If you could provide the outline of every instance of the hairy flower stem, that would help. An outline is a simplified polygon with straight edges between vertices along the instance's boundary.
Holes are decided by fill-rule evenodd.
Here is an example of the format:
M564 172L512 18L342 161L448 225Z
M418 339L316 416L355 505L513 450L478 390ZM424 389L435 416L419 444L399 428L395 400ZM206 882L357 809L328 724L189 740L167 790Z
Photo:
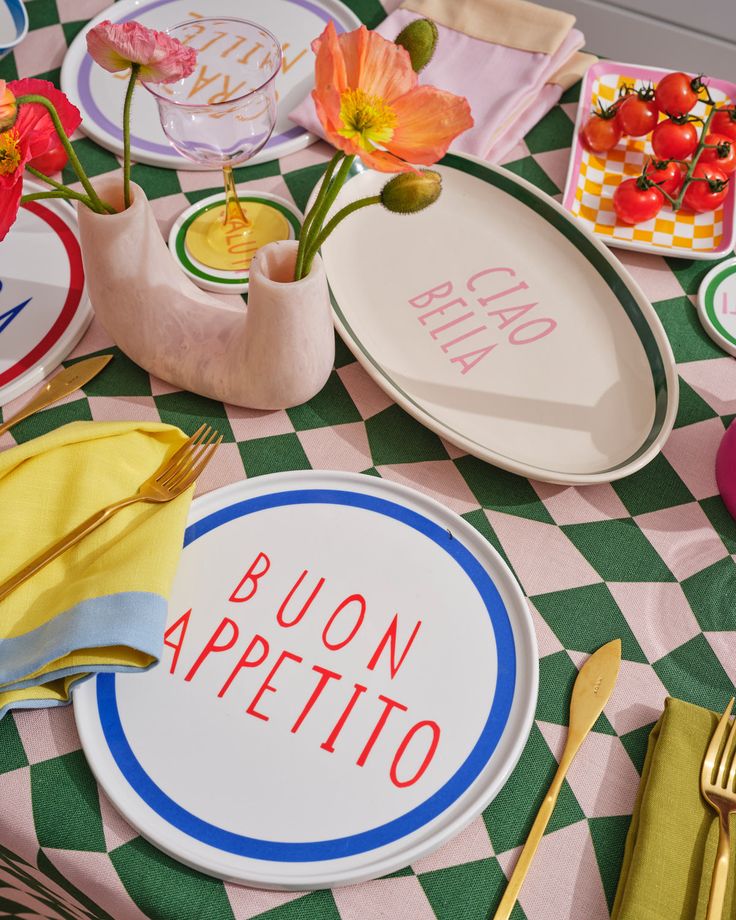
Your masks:
M304 264L304 276L309 274L314 257L328 237L337 226L343 220L352 213L367 206L381 203L381 195L376 195L354 201L337 212L327 224L316 236L310 246Z
M326 195L336 167L345 154L338 150L329 163L323 176L317 196L312 207L306 214L302 225L295 269L295 281L300 278L307 250L309 236L316 212L323 202Z
M319 207L312 208L315 212L310 223L308 238L303 235L299 246L304 246L308 254L313 248L312 243L320 234L325 218L346 180L349 171L355 158L354 154L344 157L336 176L327 189ZM311 267L312 257L305 257L299 274L295 274L295 281L305 277ZM309 258L309 265L306 264Z
M133 63L131 69L131 73L126 92L123 114L124 176L124 208L129 208L131 203L130 188L130 174L131 166L130 143L130 119L132 99L140 68L140 64Z
M93 211L92 203L87 196L68 190L53 190L26 194L21 197L21 203L25 203L37 200L52 198L69 200L70 199L78 200L83 203Z
M91 204L88 196L76 192L65 185L54 180L50 177L33 167L27 165L26 170L31 174L55 189L63 192L65 196L71 199L80 200L88 206ZM103 208L110 214L116 213L115 209L110 205L104 202L101 202Z
M28 94L19 97L16 101L19 106L28 103L37 103L43 106L48 112L60 141L66 152L72 166L84 188L91 203L91 209L102 214L106 209L90 182L88 177L78 158L64 129L54 105L46 97L36 94Z

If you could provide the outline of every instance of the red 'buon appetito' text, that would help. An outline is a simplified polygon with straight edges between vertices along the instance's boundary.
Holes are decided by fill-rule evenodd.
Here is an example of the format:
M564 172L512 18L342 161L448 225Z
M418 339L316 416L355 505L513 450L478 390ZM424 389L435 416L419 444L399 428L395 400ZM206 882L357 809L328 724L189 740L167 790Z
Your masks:
M217 694L219 699L228 694L233 683L243 670L261 668L269 658L271 650L268 640L260 634L254 634L240 655L225 655L238 644L240 629L235 619L224 616L187 671L180 671L185 682L193 681L207 660L227 662L229 671ZM434 758L440 739L440 726L433 720L423 720L411 723L394 753L387 773L393 785L400 788L412 786L421 778ZM367 671L387 673L392 681L404 665L421 627L421 619L410 630L400 629L398 612L393 618L366 664ZM356 592L341 601L327 619L321 635L322 644L327 652L339 651L353 641L361 628L366 614L366 599ZM266 722L271 719L265 710L264 695L278 692L277 676L282 668L303 665L302 656L283 649L275 658L258 689L244 710L249 716ZM290 732L296 734L324 693L339 691L343 674L314 663L310 668L317 677L311 694L295 710ZM276 613L276 622L285 630L295 626L306 616L325 583L320 577L297 613L294 597L310 573L305 569L290 589ZM270 557L261 551L230 595L229 602L235 605L247 603L256 595L261 581L272 567ZM383 710L371 726L364 745L355 763L363 768L393 712L405 718L409 707L386 695L377 694ZM345 705L337 721L330 729L320 747L332 755L346 723L369 687L355 681L351 689L343 695ZM191 607L166 630L164 644L173 650L169 671L173 676L176 672L192 612ZM412 750L411 762L420 764L411 773L401 765L410 746Z
M452 281L444 282L410 299L408 303L418 311L416 315L418 322L427 329L431 338L438 342L443 353L448 355L451 364L464 375L471 371L487 358L500 342L489 342L489 323L508 336L508 343L515 346L531 344L545 337L554 331L558 323L550 317L539 317L532 312L538 306L538 302L518 303L528 298L526 281L518 281L505 289L495 290L494 280L499 272L505 282L504 276L517 278L514 269L507 267L490 267L477 272L468 279L462 296L455 296ZM509 301L503 300L516 294L521 295ZM477 306L471 306L468 300L475 300Z

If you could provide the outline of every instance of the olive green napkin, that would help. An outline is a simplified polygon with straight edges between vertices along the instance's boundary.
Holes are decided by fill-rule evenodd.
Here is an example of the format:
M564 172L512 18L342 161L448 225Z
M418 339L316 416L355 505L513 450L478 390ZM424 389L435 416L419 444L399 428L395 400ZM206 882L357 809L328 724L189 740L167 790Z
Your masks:
M719 718L717 714L676 699L667 699L663 714L651 733L632 821L626 843L622 869L611 920L704 920L718 836L717 814L703 799L699 790L700 771L705 752ZM732 866L723 913L723 920L736 920L736 899L733 882L736 825L732 825Z

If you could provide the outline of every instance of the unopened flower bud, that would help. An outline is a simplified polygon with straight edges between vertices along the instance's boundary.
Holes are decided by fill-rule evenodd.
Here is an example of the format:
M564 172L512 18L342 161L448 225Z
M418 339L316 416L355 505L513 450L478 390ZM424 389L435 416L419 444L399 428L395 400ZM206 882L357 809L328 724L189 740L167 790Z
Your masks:
M383 188L380 195L381 202L386 209L393 212L406 214L418 212L432 204L438 199L441 193L441 178L438 172L430 170L422 170L418 172L403 172L393 177Z
M0 80L0 131L6 130L14 124L17 116L17 105L15 96L9 88L4 80Z
M418 73L429 63L434 54L438 38L438 30L436 25L431 19L424 19L412 20L399 34L395 40L396 44L406 49L409 54L413 70Z

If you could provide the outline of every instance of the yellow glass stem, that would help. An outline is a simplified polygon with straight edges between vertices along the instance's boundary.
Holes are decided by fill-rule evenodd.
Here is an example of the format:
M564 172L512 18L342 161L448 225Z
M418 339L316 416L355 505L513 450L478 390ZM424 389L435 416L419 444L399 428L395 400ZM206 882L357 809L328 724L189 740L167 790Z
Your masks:
M246 214L240 202L236 186L232 167L228 166L223 166L223 172L226 200L226 204L224 214L224 221L225 225L236 223L244 230L251 227L251 223Z

